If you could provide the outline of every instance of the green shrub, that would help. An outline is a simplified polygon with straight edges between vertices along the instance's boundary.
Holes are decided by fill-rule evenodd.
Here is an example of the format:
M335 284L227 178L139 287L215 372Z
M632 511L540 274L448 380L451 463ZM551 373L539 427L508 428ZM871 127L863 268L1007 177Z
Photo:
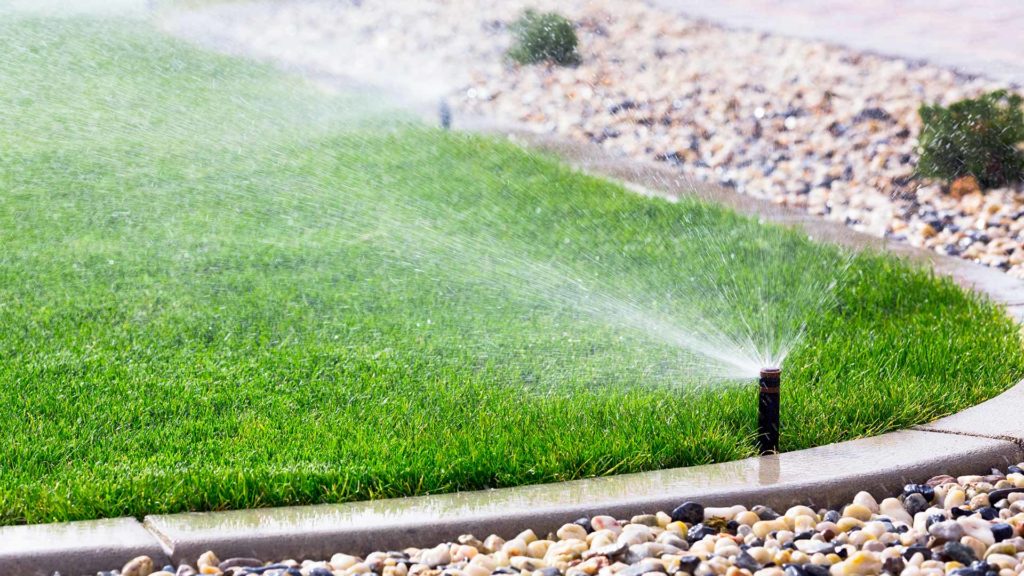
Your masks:
M521 64L531 64L548 61L563 65L576 65L581 61L577 49L578 40L572 24L568 19L554 12L542 13L527 9L513 25L511 29L515 37L512 47L508 50L508 57Z
M922 176L951 180L964 176L974 176L982 187L996 187L1024 179L1024 153L1016 146L1024 140L1024 113L1021 96L1001 90L983 95L976 99L964 99L946 108L940 105L922 105L919 111L923 126L920 142L918 172Z

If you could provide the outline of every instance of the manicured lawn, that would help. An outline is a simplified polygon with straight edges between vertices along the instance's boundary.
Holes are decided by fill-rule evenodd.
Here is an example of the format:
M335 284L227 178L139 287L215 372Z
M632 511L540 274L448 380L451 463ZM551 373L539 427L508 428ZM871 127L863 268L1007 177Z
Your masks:
M523 484L728 460L751 455L756 410L753 386L717 384L667 339L688 314L709 317L731 334L747 319L784 335L809 324L786 364L783 447L789 450L871 434L922 422L989 398L1024 375L1018 330L996 307L887 257L856 256L825 306L810 289L830 282L848 259L835 250L705 204L649 200L494 139L447 133L399 120L367 96L330 97L259 65L206 54L155 34L139 21L45 20L5 15L0 25L0 332L0 524L167 512L338 501Z

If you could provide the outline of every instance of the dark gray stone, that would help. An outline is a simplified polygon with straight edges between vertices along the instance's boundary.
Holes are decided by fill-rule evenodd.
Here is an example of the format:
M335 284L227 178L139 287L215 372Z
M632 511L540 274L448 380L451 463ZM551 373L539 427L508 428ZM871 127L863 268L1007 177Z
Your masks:
M704 508L701 504L691 501L687 501L674 509L671 514L672 520L683 522L689 525L697 524L703 521L704 517Z
M969 547L959 542L951 542L944 543L942 551L942 557L947 561L956 561L966 566L977 560L973 550Z

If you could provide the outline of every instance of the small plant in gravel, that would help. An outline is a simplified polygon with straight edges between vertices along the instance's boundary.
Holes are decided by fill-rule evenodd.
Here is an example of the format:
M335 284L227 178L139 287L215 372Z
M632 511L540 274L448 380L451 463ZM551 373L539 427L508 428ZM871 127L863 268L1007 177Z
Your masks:
M1024 110L1021 96L1000 89L973 99L965 99L946 107L939 105L922 105L919 111L923 126L920 142L918 172L921 176L939 178L950 181L965 176L973 176L983 188L998 187L1024 179L1024 153L1019 146L1024 140Z
M562 66L579 64L580 58L577 48L578 40L571 21L555 12L540 13L528 8L510 28L514 36L513 44L507 53L510 59L521 64L533 64L543 62L553 62Z

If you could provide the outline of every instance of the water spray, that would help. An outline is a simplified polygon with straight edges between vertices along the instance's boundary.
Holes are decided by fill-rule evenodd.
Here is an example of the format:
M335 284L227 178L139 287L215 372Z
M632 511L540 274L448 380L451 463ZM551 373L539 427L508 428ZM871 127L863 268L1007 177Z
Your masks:
M780 422L780 384L781 368L764 368L760 370L759 385L758 436L758 443L760 454L765 455L778 453Z

